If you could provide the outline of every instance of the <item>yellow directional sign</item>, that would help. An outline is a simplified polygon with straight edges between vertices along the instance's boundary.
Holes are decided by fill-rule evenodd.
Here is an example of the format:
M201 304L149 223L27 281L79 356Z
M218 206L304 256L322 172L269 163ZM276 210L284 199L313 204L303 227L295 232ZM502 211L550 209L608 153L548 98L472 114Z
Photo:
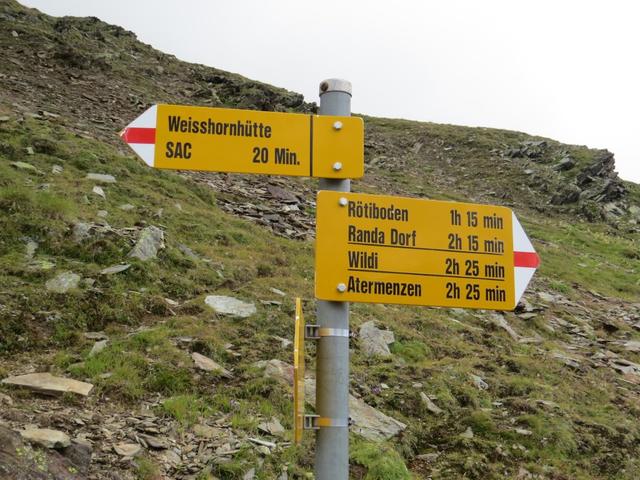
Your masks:
M514 280L515 266L527 271L537 268L538 258L535 252L515 252L523 265L514 264L514 231L523 232L511 210L505 207L397 197L321 191L317 198L316 297L323 300L387 303L506 310L513 309L521 292ZM528 275L521 291L532 276Z
M294 402L294 443L301 444L304 425L304 395L305 391L304 378L305 373L304 350L304 335L305 327L300 298L296 298L295 324L294 341L294 388L293 392Z
M362 119L357 117L322 116L303 114L172 105L153 105L122 131L121 136L147 164L156 168L169 169L317 177L328 178L358 178L364 175L364 131Z

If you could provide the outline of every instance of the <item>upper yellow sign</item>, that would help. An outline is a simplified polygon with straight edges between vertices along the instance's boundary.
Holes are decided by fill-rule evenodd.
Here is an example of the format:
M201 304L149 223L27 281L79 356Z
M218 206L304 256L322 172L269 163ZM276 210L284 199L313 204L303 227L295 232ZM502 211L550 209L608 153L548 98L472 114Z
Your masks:
M514 309L517 300L514 280L513 213L506 207L327 191L320 191L317 200L316 283L316 297L324 300L406 304L436 306L507 310Z
M364 175L364 131L362 119L357 117L342 117L172 105L157 105L152 107L121 132L124 140L150 165L156 168L297 176L309 176L327 178L358 178Z

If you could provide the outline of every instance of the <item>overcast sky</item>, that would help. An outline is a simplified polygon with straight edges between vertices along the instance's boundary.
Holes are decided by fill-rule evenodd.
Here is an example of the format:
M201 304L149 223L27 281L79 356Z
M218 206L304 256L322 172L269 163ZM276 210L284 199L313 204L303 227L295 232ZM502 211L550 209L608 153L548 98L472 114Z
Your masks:
M504 128L550 137L564 142L608 149L616 154L617 169L623 178L640 183L640 4L631 0L520 0L422 0L325 0L318 2L299 0L254 0L232 1L210 0L22 0L26 4L52 15L94 16L132 31L144 42L186 61L209 65L304 94L307 101L317 101L318 84L323 78L338 77L350 80L353 85L352 111L373 115L465 125Z

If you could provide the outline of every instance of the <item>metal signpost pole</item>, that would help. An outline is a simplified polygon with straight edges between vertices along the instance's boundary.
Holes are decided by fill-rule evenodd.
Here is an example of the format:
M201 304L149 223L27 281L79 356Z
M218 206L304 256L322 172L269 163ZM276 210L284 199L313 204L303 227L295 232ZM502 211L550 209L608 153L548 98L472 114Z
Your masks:
M317 349L316 384L316 409L321 422L316 439L315 480L348 480L349 472L349 436L348 426L349 410L348 406L349 382L349 302L317 301L317 321L320 333ZM347 80L329 79L320 83L320 115L351 116L351 84ZM350 192L350 180L321 179L319 189ZM336 158L337 167L346 160ZM341 125L337 121L333 128L340 129Z

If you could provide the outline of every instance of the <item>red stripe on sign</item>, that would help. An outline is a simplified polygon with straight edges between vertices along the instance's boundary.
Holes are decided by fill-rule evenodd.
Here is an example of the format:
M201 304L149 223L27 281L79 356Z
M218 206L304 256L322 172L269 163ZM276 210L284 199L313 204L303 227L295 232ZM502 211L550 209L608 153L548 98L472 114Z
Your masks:
M122 136L123 140L127 143L134 144L155 144L155 128L142 128L133 127L124 129Z
M514 267L538 268L540 263L540 259L537 253L533 252L514 252Z

